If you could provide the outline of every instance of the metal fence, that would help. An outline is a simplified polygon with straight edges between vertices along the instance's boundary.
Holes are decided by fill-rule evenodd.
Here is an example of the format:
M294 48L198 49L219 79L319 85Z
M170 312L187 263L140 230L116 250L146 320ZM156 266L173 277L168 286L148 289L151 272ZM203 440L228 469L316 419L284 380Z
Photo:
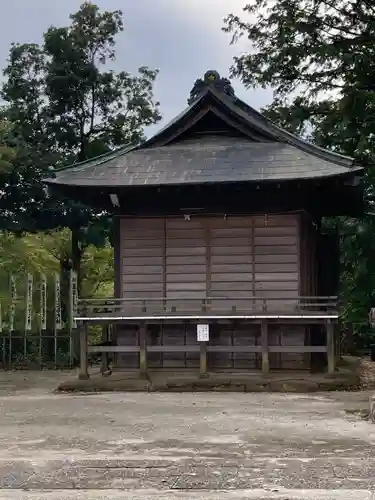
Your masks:
M62 369L71 368L77 365L79 361L78 356L78 351L75 347L76 342L74 331L64 329L58 332L50 330L38 332L28 332L27 335L20 331L2 332L0 339L1 354L0 363L0 367L5 370L18 369Z

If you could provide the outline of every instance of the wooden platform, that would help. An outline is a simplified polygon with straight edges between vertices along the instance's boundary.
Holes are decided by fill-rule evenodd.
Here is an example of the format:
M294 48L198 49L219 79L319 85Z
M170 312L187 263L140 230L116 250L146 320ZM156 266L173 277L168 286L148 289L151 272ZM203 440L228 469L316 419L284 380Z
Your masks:
M335 363L339 350L335 337L334 323L338 321L337 297L269 297L242 297L242 304L240 308L236 297L211 297L201 300L180 297L175 301L170 297L134 299L119 298L105 299L79 299L75 321L81 325L81 359L85 360L89 353L113 353L114 366L139 370L144 375L152 368L195 368L201 375L224 368L248 370L257 369L267 373L272 369L310 369L312 365L312 354L324 355L329 372L335 372ZM111 340L105 345L88 346L88 328L90 324L115 325ZM210 331L208 340L198 339L197 332L198 325L207 325ZM83 363L81 378L87 378L86 362ZM322 330L317 337L312 331L314 326Z

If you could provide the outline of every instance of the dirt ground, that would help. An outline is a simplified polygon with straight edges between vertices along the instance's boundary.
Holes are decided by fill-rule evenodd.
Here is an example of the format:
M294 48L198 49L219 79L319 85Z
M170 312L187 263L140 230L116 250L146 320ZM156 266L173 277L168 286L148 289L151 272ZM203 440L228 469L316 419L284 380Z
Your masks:
M354 411L367 406L370 392L352 393L279 394L255 393L143 393L53 394L52 390L70 374L55 372L7 372L0 375L0 500L117 500L122 499L184 500L237 500L241 499L274 500L364 500L375 499L375 426L355 416Z

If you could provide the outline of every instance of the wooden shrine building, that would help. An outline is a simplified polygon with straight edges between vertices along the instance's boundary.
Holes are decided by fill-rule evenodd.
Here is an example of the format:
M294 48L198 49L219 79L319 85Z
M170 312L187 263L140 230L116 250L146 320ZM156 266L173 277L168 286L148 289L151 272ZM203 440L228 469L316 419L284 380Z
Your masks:
M77 320L82 325L80 378L87 377L87 350L115 352L114 368L146 371L167 368L200 370L201 374L217 370L238 370L311 369L316 356L323 358L329 371L333 371L339 355L337 328L339 310L337 301L339 269L338 238L321 234L321 217L339 215L357 216L363 212L362 168L353 165L352 159L317 147L280 128L235 96L231 83L212 70L194 84L188 107L169 124L141 145L119 149L101 157L57 171L55 178L45 180L54 195L75 199L113 214L116 233L115 250L115 296L106 300L80 299ZM115 324L111 345L87 348L87 324ZM206 333L205 325L209 325L209 339L203 340Z

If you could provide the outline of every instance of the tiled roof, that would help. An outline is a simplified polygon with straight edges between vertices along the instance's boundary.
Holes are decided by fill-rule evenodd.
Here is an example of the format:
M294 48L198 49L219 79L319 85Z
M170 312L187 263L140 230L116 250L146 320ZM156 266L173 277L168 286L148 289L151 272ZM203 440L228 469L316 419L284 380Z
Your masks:
M207 136L199 140L195 139L165 146L121 151L117 155L113 154L58 172L57 179L50 182L67 185L112 187L117 186L169 185L178 184L196 184L216 182L267 181L283 181L295 179L315 179L346 174L355 169L333 163L300 150L288 144L277 142L252 142L244 138Z
M187 108L171 122L143 144L133 148L125 147L98 158L57 171L55 179L45 179L46 183L66 186L119 187L123 186L166 185L253 181L279 181L317 179L360 172L363 168L353 167L353 159L318 147L278 127L267 118L235 96L228 85L228 81L212 71L206 73L204 81L199 79L194 87L198 93ZM215 133L215 127L225 134Z

